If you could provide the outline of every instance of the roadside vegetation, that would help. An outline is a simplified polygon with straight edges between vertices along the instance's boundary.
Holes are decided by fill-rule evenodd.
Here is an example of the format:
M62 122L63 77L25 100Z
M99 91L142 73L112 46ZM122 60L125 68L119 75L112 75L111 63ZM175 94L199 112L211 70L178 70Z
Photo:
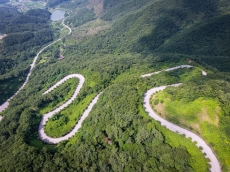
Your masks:
M72 130L79 120L83 113L86 109L92 100L95 96L93 93L92 95L88 95L80 102L77 100L72 103L68 108L64 110L59 113L55 114L47 123L45 129L46 134L49 136L54 137L58 137L56 138L63 136L67 134Z
M65 102L69 99L70 99L74 92L77 86L78 82L79 81L75 78L70 78L72 79L68 79L65 83L61 84L61 85L51 92L45 95L42 95L38 105L41 114L44 114L53 110L57 107L64 103Z
M229 102L230 98L229 96L230 86L228 82L221 81L217 79L204 79L203 81L199 80L195 82L191 83L187 83L177 88L166 88L166 90L160 92L153 96L152 100L152 105L158 114L170 121L176 124L184 127L200 135L212 148L219 158L222 163L227 165L223 165L223 169L229 170L229 157L230 151L225 147L229 147L230 140L229 137L229 119L230 109Z
M2 39L0 45L0 54L1 52L0 61L0 87L4 89L0 90L4 92L0 98L0 104L13 95L14 91L22 84L25 78L25 74L27 74L29 69L29 65L36 54L39 48L40 48L49 42L53 40L53 33L52 29L49 24L50 16L50 12L45 10L39 9L30 10L25 13L21 13L14 9L13 8L10 10L4 7L0 7L0 14L1 12L0 21L1 19L0 28L0 32L8 35ZM10 84L13 82L15 84Z
M218 47L222 41L228 45L229 31L225 29L230 3L226 0L197 1L185 0L162 0L154 1L146 0L142 1L130 0L104 0L100 15L93 15L93 4L89 10L86 6L92 2L87 0L76 0L59 4L59 7L71 9L73 15L67 22L73 29L73 33L67 36L59 43L52 46L42 53L31 75L28 83L22 91L11 101L8 109L0 114L4 116L0 124L0 170L5 171L67 171L193 171L208 171L208 161L194 143L182 136L168 130L149 117L143 107L143 95L148 89L158 86L182 82L184 84L178 88L169 88L159 94L158 102L152 101L157 105L162 105L162 117L167 111L166 104L170 107L168 111L177 112L169 119L202 135L204 139L213 149L221 163L223 172L228 172L230 168L228 155L229 139L229 88L228 47ZM51 99L43 101L42 93L62 78L72 73L78 73L84 75L86 81L75 101L69 107L52 117L47 124L45 129L48 135L54 137L59 137L71 131L94 96L103 91L101 96L92 111L83 123L78 133L72 138L57 145L48 146L40 141L38 137L38 128L43 113L56 107L68 99L77 83L77 80L71 80L59 87L48 95ZM8 66L4 73L0 75L1 83L5 80L13 77L22 77L22 73L28 70L32 55L42 46L65 32L58 23L52 24L52 30L48 20L44 20L45 28L50 30L41 35L47 38L31 49L25 45L27 51L22 51L18 54L19 49L12 51L12 58L18 67ZM163 72L147 78L139 77L143 74L157 71L182 64L189 64L196 67L188 69L180 69L169 72ZM61 53L65 57L62 61L55 58ZM180 111L167 102L183 107ZM201 75L202 68L209 74L205 77ZM209 30L209 26L215 28L216 34ZM204 29L208 33L195 35ZM174 50L173 46L180 45L181 49ZM214 52L208 47L212 46L217 46ZM13 16L22 15L12 10ZM19 43L14 46L20 48L24 43ZM25 30L26 33L31 32L36 35L35 31ZM10 51L7 51L6 57L10 57ZM226 23L223 27L218 24L222 22ZM0 45L2 48L4 41L5 37ZM181 113L188 114L181 117ZM196 122L198 126L191 126ZM171 96L169 101L166 96ZM197 109L191 110L196 105ZM5 23L5 27L11 26Z

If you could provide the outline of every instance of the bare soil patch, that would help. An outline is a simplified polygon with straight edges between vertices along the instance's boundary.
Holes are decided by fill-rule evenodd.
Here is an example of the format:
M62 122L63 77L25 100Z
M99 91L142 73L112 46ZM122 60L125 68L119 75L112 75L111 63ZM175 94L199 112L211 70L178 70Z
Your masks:
M96 16L99 16L103 11L103 4L104 0L90 0L90 2L88 6L86 7L89 9L94 9L94 12Z
M110 23L103 21L99 19L95 20L94 20L87 23L74 29L73 28L73 32L72 37L75 42L75 43L81 40L83 40L88 37L96 35L104 31L105 30L106 30L110 27Z
M4 35L0 35L0 40L7 36L7 34L2 34Z

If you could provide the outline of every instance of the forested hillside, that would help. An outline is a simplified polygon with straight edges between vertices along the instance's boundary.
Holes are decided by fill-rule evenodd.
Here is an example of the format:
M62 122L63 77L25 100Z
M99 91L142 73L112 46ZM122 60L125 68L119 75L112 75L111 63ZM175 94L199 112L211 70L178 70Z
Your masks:
M2 4L8 2L8 0L0 0L0 4Z
M46 7L52 8L60 4L61 3L69 1L70 0L50 0L46 3Z
M53 40L54 35L49 23L50 17L50 12L43 10L38 9L34 10L28 10L25 14L21 13L14 9L0 8L0 14L1 12L0 21L0 33L8 35L2 39L0 43L0 89L0 103L1 103L14 93L18 88L24 79L24 77L28 70L33 57L35 56L38 49L45 44Z
M229 119L229 101L230 61L229 57L230 49L229 14L230 4L228 0L123 0L74 0L72 1L48 1L49 7L58 7L67 9L69 16L66 20L66 24L72 28L72 33L42 52L31 75L28 83L10 103L9 107L0 115L4 116L0 124L0 171L161 171L165 172L178 171L208 171L210 167L209 161L191 139L170 131L148 116L143 107L143 97L147 90L153 87L178 83L184 83L179 88L169 88L159 93L159 97L151 102L155 105L169 106L169 110L164 112L176 112L165 118L199 134L213 150L219 161L223 172L230 172L229 146L230 140L228 123ZM0 9L5 17L1 16L0 33L7 34L0 42L1 61L0 86L3 85L5 97L11 88L5 86L18 82L11 78L17 77L22 84L32 58L39 49L58 36L57 31L62 35L67 32L57 28L62 28L61 22L50 25L49 20L50 13L44 10L31 10L24 14L19 13L13 10ZM79 73L85 77L85 82L78 96L69 107L53 116L46 124L45 130L51 137L59 137L69 133L79 119L81 115L95 95L102 92L99 99L75 136L56 145L49 145L42 142L38 136L38 127L43 115L68 100L79 81L75 80L70 80L46 95L42 94L59 80L70 74ZM196 111L189 117L183 116L181 121L177 118L182 114L175 109L170 109L169 98L172 104L176 102L174 108L189 109L188 103L195 103L199 100L205 100L209 103L199 103L200 112ZM179 65L188 64L195 67L159 73L143 79L141 75ZM48 54L62 54L64 58L45 58ZM200 128L188 125L201 118ZM207 109L211 112L210 119L203 113L201 109ZM206 76L202 76L202 70L207 72ZM203 130L208 131L208 136Z

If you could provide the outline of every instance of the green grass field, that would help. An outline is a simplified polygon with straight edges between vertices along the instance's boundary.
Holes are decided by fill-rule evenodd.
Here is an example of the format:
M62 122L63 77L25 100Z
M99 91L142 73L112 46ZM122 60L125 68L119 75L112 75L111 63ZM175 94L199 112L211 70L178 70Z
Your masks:
M188 152L191 156L190 163L194 170L197 171L206 171L207 167L207 166L204 165L207 164L208 160L204 157L202 152L200 151L198 147L195 146L195 143L191 142L191 140L187 139L183 136L168 130L167 128L163 127L156 121L149 117L146 118L150 118L158 130L162 132L162 133L165 137L165 142L169 144L170 146L174 147L178 147L182 145L185 146ZM145 119L146 117L146 115L142 105L139 105L139 114L141 114ZM147 128L149 127L151 126L147 126ZM199 159L199 161L196 160Z
M68 107L66 109L55 115L48 121L46 125L45 130L47 134L48 135L52 137L60 137L66 134L71 131L71 130L76 124L80 118L84 111L87 107L95 95L96 94L90 94L92 95L87 95L83 100L77 103L76 102L76 101L74 102Z
M71 78L50 93L49 92L48 98L53 101L49 103L44 103L40 109L40 113L43 114L44 114L53 110L68 100L73 94L76 88L78 83L78 79L74 78Z
M198 134L211 146L221 163L227 171L230 169L230 161L229 154L230 152L226 145L230 145L230 141L226 134L222 131L219 125L219 119L221 115L221 108L219 105L218 99L214 99L210 98L200 97L190 102L186 102L186 101L182 99L178 101L179 100L173 100L170 94L165 90L160 92L159 92L153 96L151 100L153 109L160 115L169 121L186 128ZM177 141L175 139L173 143L174 145ZM171 136L169 134L166 138ZM167 135L167 133L164 134Z

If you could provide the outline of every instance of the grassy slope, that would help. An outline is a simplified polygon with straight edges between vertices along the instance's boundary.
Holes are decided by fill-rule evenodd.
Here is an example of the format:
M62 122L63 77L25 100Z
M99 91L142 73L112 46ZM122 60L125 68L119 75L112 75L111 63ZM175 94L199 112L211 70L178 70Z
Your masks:
M165 7L165 4L169 3L168 1L160 1L155 4L147 7L146 6L145 10L140 10L130 14L128 16L116 21L110 30L108 30L104 35L104 39L112 41L106 41L103 39L99 39L100 36L87 40L84 44L84 48L92 50L96 52L106 48L112 49L112 53L114 53L114 50L118 52L123 52L129 50L133 51L136 47L139 52L144 53L145 51L148 52L148 46L147 44L151 45L151 43L157 44L153 47L149 47L155 49L165 42L164 41L180 31L186 24L189 25L197 19L202 15L196 14L198 15L192 15L184 14L183 5L182 1L176 2L170 2L170 7ZM169 23L163 26L162 23L163 19L170 19L169 14L173 14L174 23ZM172 33L167 33L165 37L159 37L156 42L156 35L164 35L166 30L172 27L176 27ZM167 15L161 14L161 9L165 10ZM147 38L147 42L148 43L144 42L146 46L141 45ZM175 22L178 22L179 19L179 26L175 26ZM164 32L159 34L159 31L163 28ZM105 14L103 19L107 19L107 14ZM104 45L104 42L107 42L107 45ZM112 10L119 10L115 8ZM152 33L149 36L148 33ZM142 27L144 25L147 27ZM159 52L164 52L163 50ZM109 13L109 10L106 12ZM161 20L157 19L160 18ZM153 33L150 32L153 31Z
M34 101L38 97L37 93L44 85L44 83L52 83L55 79L58 80L67 74L75 72L83 74L86 78L88 82L84 86L80 96L79 101L74 104L61 113L71 116L67 118L63 115L52 124L52 130L61 131L61 135L69 131L73 126L81 113L95 94L105 89L104 96L102 96L92 112L84 122L82 127L78 133L72 139L57 146L58 150L52 160L61 160L55 157L61 156L62 161L71 164L67 167L80 171L84 169L89 171L91 164L97 163L97 168L91 171L106 169L103 164L112 164L111 161L115 164L113 168L119 167L118 163L127 162L129 166L133 164L136 170L143 171L143 169L138 167L144 165L137 163L143 161L148 165L147 160L153 162L161 161L160 165L164 164L165 162L146 153L150 147L154 153L168 155L167 152L159 152L161 147L156 145L159 140L163 141L159 144L168 148L164 150L177 150L184 146L191 156L188 163L195 171L207 171L206 161L202 154L196 146L188 140L166 129L148 117L142 106L142 101L143 95L147 89L157 85L162 85L191 80L197 76L198 71L181 71L174 73L162 73L156 76L144 79L140 78L140 74L157 70L185 62L184 59L192 57L188 55L164 53L164 51L154 52L155 49L159 47L168 39L179 33L183 29L203 19L200 11L192 13L192 9L187 13L182 0L178 1L174 0L158 0L152 5L148 5L144 4L141 9L133 8L126 8L106 9L104 17L109 14L111 10L117 14L121 12L122 16L116 15L112 22L108 20L105 24L112 27L92 36L87 36L83 39L79 41L75 41L73 37L68 37L63 40L65 59L64 61L47 61L37 66L28 83L27 89L23 90L15 100L11 106L14 107L34 107ZM22 110L18 110L16 118L20 118L23 127L21 130L29 136L32 132L36 137L37 127L39 124L39 118L28 130L22 122L26 116L31 117L30 113L25 112L21 118L20 114ZM140 145L136 143L140 135L139 131L142 127L149 132L156 128L158 134L153 140L149 139L144 140ZM114 143L112 146L108 146L104 140L106 136L105 131L113 139ZM115 6L123 4L137 4L134 0L127 1L119 0ZM44 146L33 137L31 145L41 148ZM13 107L7 113L5 119L9 121L10 114L15 114ZM5 137L1 137L8 149L16 145L7 144ZM136 159L132 157L132 151L141 156ZM3 159L15 160L7 154ZM67 125L58 125L63 122L62 119L67 120ZM60 163L58 167L66 170L66 167ZM46 167L55 167L55 164L46 164ZM15 121L9 130L18 125ZM76 118L70 125L70 117ZM24 152L19 147L18 154ZM4 134L8 132L8 130L4 128ZM60 135L56 131L55 135ZM78 113L74 113L75 109ZM17 132L21 134L19 129Z
M230 15L226 14L226 10L222 4L229 5L227 1L223 1L219 2L215 1L211 1L201 4L196 0L194 7L189 7L190 1L186 1L187 5L182 1L160 1L146 8L144 12L142 11L132 14L118 21L114 24L117 32L113 34L113 28L109 32L108 37L116 37L115 43L120 42L123 44L121 51L131 49L130 45L134 45L134 49L141 53L148 52L174 53L187 54L193 59L206 63L216 68L221 71L229 71L229 59L228 55L229 51L229 41L228 37L229 34L228 27ZM205 113L210 115L210 121L216 124L213 111L217 110L218 106L216 101L209 100L203 101L200 99L190 106L200 105L198 107L204 104L207 108ZM139 36L144 34L145 36L139 40L137 45L133 44ZM209 125L203 121L201 128L204 130ZM227 153L223 151L222 157L226 157ZM188 119L192 120L197 119L190 116ZM222 133L216 126L216 132ZM223 165L229 161L226 158L226 162L222 161ZM166 8L163 4L169 2ZM164 13L159 13L160 9L164 11ZM141 26L146 25L145 30ZM196 8L196 3L201 6L197 7ZM214 142L219 143L218 139ZM189 8L188 12L184 10ZM156 16L161 19L155 19ZM116 47L116 44L111 46ZM223 148L226 146L223 143ZM153 25L147 25L151 23ZM149 35L148 33L152 29ZM221 145L220 147L217 149L221 149Z
M212 97L208 97L201 94L198 98L194 98L194 100L186 101L186 98L190 97L189 93L191 90L185 87L181 88L173 88L179 90L172 96L173 92L169 91L170 89L157 93L152 100L152 105L155 110L163 117L172 122L180 125L198 134L207 141L217 155L225 171L229 171L230 167L229 160L229 148L228 150L230 140L225 130L225 126L222 122L222 119L226 122L227 118L223 119L223 115L223 109L221 106L221 102L219 101L223 95L219 95ZM199 85L195 87L200 87L204 89L208 89L209 95L216 91L211 88L206 86L199 86ZM198 88L193 87L194 90ZM214 82L211 81L210 84Z
M149 22L148 18L149 19L152 14L148 14L151 12L151 8L146 12L141 10L133 16L131 14L128 18L124 18L120 21L116 21L119 23L114 24L114 28L105 33L106 37L112 35L113 38L117 37L113 34L119 35L121 37L120 33L125 29L127 29L124 33L128 35L122 40L126 41L126 48L131 45L132 50L132 42L137 42L139 37L144 34L139 30L140 27L145 34L151 26L149 26L146 31L146 28L141 27L143 23ZM48 135L56 137L62 135L70 130L73 126L78 118L80 113L75 112L73 114L68 112L73 108L69 107L70 110L67 109L65 113L64 110L52 126L48 121L47 126L47 131ZM202 171L205 171L206 167L205 163L205 159L202 157L202 153L189 141L182 140L175 143L173 140L178 137L175 133L172 135L176 138L170 138L166 141L173 147L177 147L184 142L187 144L183 144L188 150L193 157L189 164L195 169L202 169ZM130 61L132 57L138 64L133 69L133 73L138 73L137 77L139 78L140 74L146 69L142 67L141 72L138 72L140 65L138 58L140 56L127 52L122 54L120 57L116 55L105 55L99 58L94 60L95 61L94 65L99 63L100 68L106 71L108 67L107 67L106 63L107 59L111 57L120 59L126 57ZM69 123L65 125L62 121L63 114L68 116L68 118L75 118L71 125ZM98 44L98 38L92 38L88 40L90 45L86 45L84 48L88 48L93 47L95 43L93 40L96 39ZM80 105L76 104L73 109L80 112L82 108L83 109ZM171 132L165 130L160 126L158 126L160 130L165 133L172 136ZM130 17L134 18L138 15L138 21L130 20ZM89 62L91 70L95 68L92 64L91 66L92 61ZM98 76L95 70L91 75ZM120 77L121 81L126 80L126 77ZM122 28L124 23L127 23L126 28ZM200 159L199 163L194 159ZM113 61L110 65L116 64ZM67 41L71 43L71 38ZM84 103L84 106L88 105L86 100L87 103ZM128 37L133 39L131 40L126 38ZM97 79L97 82L101 80L102 79ZM135 33L138 32L139 36ZM108 47L102 47L106 49ZM112 69L108 69L108 73L109 71ZM116 80L112 82L116 83ZM78 114L77 117L74 114ZM67 121L73 121L68 119ZM135 26L133 29L132 25ZM113 39L112 41L117 41L115 40ZM105 40L100 40L103 42ZM116 63L119 64L119 61ZM126 22L129 21L129 23ZM102 64L105 63L105 65ZM88 50L83 50L86 51Z
M78 82L79 81L75 78L72 78L68 80L60 86L47 95L47 97L43 99L45 100L48 99L52 100L50 103L50 101L42 103L42 105L40 105L40 113L43 114L47 113L53 110L57 107L59 106L68 100L73 94L77 86Z
M91 101L95 96L95 94L90 94L92 95L87 95L87 97L80 102L76 103L76 101L66 109L61 112L60 113L55 115L48 121L46 125L45 130L47 134L48 135L52 137L60 137L66 134L72 130L70 129L73 129L77 122L80 118L87 107Z
M189 164L193 167L194 171L206 171L204 164L208 162L206 161L208 160L204 159L203 155L200 151L194 144L191 140L187 139L183 136L170 131L167 129L163 127L158 123L154 121L154 122L158 129L162 132L165 137L165 142L169 144L170 146L174 147L178 147L182 145L186 147L187 151L188 151L192 158L190 160ZM140 105L140 114L144 116L146 116L143 108L141 106L143 105ZM200 159L199 160L199 161L196 160ZM152 121L152 118L151 119Z

